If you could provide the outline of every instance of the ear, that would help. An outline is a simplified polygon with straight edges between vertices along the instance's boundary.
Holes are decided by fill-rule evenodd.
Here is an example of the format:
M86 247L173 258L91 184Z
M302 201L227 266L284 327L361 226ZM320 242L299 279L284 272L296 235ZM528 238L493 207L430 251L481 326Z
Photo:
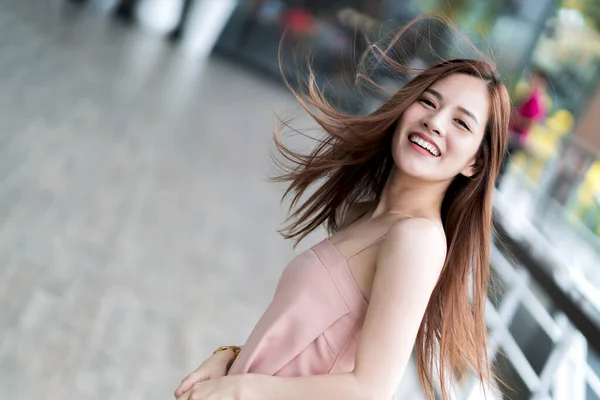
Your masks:
M478 165L481 164L477 161L479 161L477 157L475 157L468 162L466 167L462 170L461 170L460 174L468 178L472 177L474 175L478 172L480 166Z
M477 174L483 169L484 165L483 165L485 157L485 149L486 137L484 137L482 141L478 150L472 158L466 163L464 168L459 173L465 177L470 178Z

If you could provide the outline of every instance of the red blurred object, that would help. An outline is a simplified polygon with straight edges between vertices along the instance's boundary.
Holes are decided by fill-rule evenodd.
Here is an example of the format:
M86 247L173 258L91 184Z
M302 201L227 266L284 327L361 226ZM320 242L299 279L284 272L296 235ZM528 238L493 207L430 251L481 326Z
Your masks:
M315 19L312 14L302 9L291 9L284 12L282 18L283 23L285 28L295 33L303 34L307 34L314 30L316 23Z

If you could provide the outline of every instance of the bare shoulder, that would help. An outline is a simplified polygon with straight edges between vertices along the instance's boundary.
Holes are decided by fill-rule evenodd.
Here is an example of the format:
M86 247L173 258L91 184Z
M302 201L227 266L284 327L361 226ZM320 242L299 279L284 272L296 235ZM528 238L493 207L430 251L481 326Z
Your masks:
M424 218L409 218L395 223L390 229L380 250L380 257L390 263L400 262L406 265L413 265L420 268L426 266L435 270L442 269L445 259L447 250L446 239L441 227L437 222Z
M445 234L441 225L436 222L426 218L420 217L414 217L412 218L408 218L397 222L391 226L387 236L395 240L399 240L416 235L425 238L429 238L443 244L445 248L445 240L446 242Z

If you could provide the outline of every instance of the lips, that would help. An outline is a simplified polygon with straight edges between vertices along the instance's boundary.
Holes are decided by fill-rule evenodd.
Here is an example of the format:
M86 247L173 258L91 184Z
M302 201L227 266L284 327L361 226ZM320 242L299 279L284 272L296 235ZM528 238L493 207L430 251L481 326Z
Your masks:
M434 157L440 157L442 153L436 143L430 138L426 135L419 132L413 132L408 135L409 141L426 150Z

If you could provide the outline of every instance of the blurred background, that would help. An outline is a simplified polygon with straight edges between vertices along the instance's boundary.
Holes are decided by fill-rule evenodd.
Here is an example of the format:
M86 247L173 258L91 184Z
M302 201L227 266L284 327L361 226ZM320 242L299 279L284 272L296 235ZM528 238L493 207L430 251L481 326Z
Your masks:
M309 57L330 98L351 112L369 112L384 99L359 95L344 82L365 46L423 13L435 13L451 17L475 44L492 53L509 88L514 105L510 159L505 165L495 199L496 229L492 255L493 281L486 312L490 338L489 357L510 389L499 385L491 398L583 400L600 399L600 92L600 3L593 0L138 0L0 0L0 399L166 399L182 379L219 345L243 343L272 297L280 273L292 256L321 239L323 232L314 234L296 250L276 233L286 214L278 202L284 188L267 180L274 173L269 156L275 112L287 117L300 114L294 99L282 84L277 55L283 31L281 67L284 75L297 78L297 61ZM412 362L397 393L397 399L422 399ZM442 54L458 40L447 30L430 28L433 47ZM458 399L484 398L470 376L458 388ZM410 64L423 67L432 62L414 40ZM399 88L408 77L381 74L381 84ZM311 124L301 114L297 124Z

